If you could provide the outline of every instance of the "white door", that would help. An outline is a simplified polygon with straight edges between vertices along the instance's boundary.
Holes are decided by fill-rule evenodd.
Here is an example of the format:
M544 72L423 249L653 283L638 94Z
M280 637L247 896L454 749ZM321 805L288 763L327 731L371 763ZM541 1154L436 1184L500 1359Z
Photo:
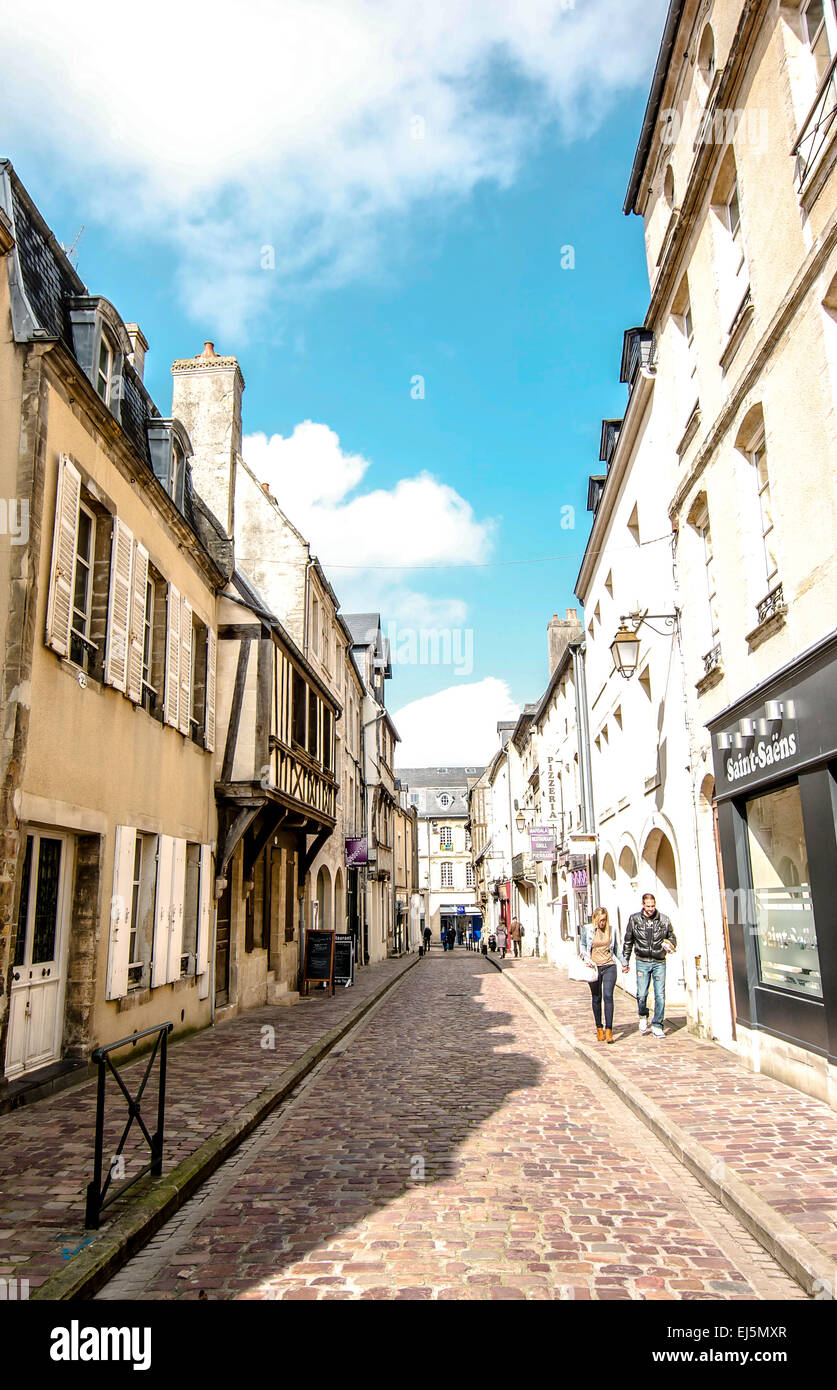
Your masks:
M66 882L69 842L65 836L33 830L26 833L20 900L14 947L9 1028L6 1057L6 1075L10 1078L53 1062L60 1056L62 1033L64 919L67 894Z

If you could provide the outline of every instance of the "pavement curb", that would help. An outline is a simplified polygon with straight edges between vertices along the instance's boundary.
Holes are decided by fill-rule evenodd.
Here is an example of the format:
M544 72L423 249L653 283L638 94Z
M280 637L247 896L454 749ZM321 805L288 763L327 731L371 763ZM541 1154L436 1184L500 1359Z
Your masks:
M615 1067L589 1047L575 1038L574 1033L561 1024L553 1010L492 959L491 964L543 1017L552 1029L593 1069L720 1203L735 1216L744 1227L809 1295L833 1297L837 1276L837 1267L789 1221L756 1194L750 1186L730 1171L729 1165L713 1154L667 1116L663 1110Z
M419 962L417 955L318 1039L268 1087L258 1093L194 1151L163 1177L150 1181L147 1190L141 1190L130 1207L93 1244L52 1275L31 1294L31 1300L56 1301L89 1299L153 1236L297 1085L374 1006Z

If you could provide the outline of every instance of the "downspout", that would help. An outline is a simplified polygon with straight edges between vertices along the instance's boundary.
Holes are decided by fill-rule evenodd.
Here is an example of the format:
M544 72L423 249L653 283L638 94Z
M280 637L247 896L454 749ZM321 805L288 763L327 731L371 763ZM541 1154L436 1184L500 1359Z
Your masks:
M580 737L580 756L582 807L584 829L587 834L596 834L590 749L585 662L585 644L577 646L571 644L576 710L577 727ZM600 896L598 854L596 849L592 856L594 900L598 902Z

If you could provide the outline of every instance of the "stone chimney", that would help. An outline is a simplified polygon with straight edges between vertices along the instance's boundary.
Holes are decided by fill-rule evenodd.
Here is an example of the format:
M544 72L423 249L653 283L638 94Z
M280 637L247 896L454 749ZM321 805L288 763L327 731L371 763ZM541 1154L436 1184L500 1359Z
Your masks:
M139 327L136 323L126 323L125 327L132 345L132 350L129 356L129 360L140 379L143 380L145 355L149 348L148 343Z
M181 421L188 432L193 449L192 474L196 491L221 523L229 536L233 536L235 461L242 449L242 397L244 382L236 357L216 355L213 342L207 341L202 352L193 358L176 360L172 366L173 386L172 417Z
M548 639L549 673L551 677L565 652L570 642L581 638L583 631L583 626L578 618L576 609L566 608L566 619L559 619L556 613L548 625Z

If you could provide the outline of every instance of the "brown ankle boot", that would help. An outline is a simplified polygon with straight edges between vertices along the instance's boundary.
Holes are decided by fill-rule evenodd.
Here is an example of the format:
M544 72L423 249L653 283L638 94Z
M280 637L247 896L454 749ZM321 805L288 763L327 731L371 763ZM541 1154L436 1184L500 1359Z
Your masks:
M604 1033L604 1037L607 1044L613 1044L614 1040L612 1030L613 1029L607 1028Z
M601 1042L604 1041L605 1034L603 1029L597 1026L596 1031L597 1041Z

